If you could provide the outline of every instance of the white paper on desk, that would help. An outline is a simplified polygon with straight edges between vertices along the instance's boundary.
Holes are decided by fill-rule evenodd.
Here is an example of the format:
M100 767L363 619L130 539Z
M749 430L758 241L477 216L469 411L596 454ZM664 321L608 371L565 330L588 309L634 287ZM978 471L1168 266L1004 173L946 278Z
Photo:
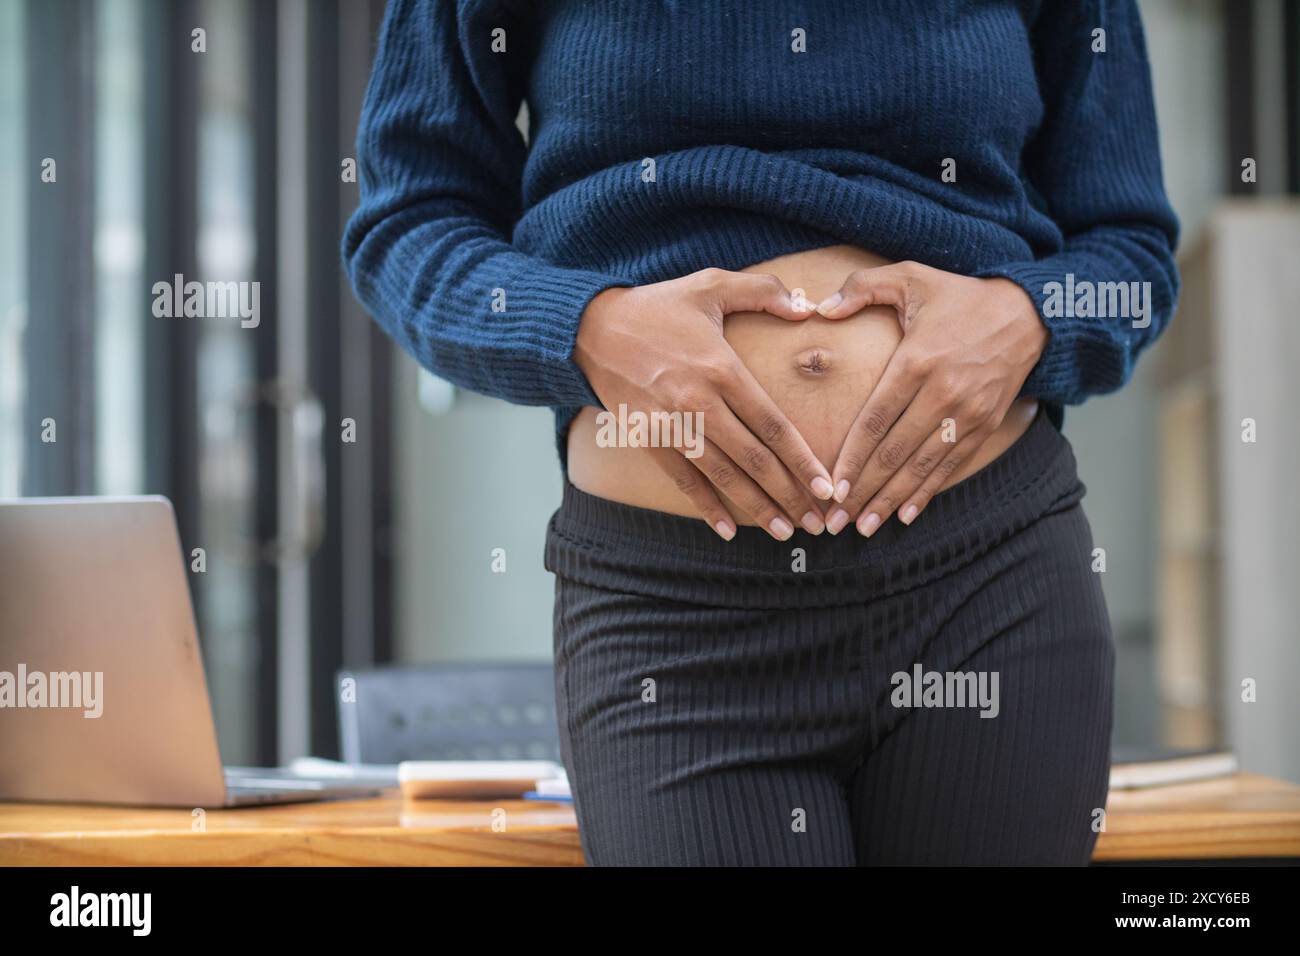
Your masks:
M560 798L571 798L572 794L567 776L562 773L554 778L539 779L535 784L534 789L539 797Z
M398 768L396 764L389 765L371 764L352 764L323 758L301 757L290 761L287 769L294 774L307 778L341 780L386 788L398 787Z
M398 765L398 779L404 796L412 798L426 798L430 797L459 798L518 796L533 788L538 780L554 778L563 772L562 766L554 761L526 760L522 761L404 761Z

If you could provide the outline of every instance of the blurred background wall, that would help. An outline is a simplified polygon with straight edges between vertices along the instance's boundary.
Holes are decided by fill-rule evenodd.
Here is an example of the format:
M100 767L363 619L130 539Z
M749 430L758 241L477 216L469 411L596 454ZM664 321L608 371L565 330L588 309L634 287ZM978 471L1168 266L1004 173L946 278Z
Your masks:
M421 373L380 335L353 301L338 267L338 237L359 189L346 171L382 4L373 0L0 0L0 495L166 493L176 502L185 548L205 547L208 571L191 576L224 756L231 763L269 762L336 751L332 676L339 667L384 662L546 659L550 653L552 579L540 566L545 525L561 491L549 413L464 393ZM1288 372L1300 358L1295 278L1300 246L1295 197L1300 191L1300 11L1292 0L1143 0L1167 186L1183 224L1184 303L1173 328L1141 362L1130 387L1067 412L1066 431L1078 455L1119 649L1116 742L1128 745L1233 746L1248 768L1300 781L1299 635L1300 515L1294 503L1297 427ZM203 281L258 281L264 318L256 329L214 319L153 318L152 284L179 273ZM1240 441L1241 419L1259 419L1258 442ZM44 420L57 421L57 443L40 440ZM1242 679L1258 681L1258 698L1243 702ZM1255 159L1255 182L1242 181L1243 159ZM41 179L52 158L56 181Z

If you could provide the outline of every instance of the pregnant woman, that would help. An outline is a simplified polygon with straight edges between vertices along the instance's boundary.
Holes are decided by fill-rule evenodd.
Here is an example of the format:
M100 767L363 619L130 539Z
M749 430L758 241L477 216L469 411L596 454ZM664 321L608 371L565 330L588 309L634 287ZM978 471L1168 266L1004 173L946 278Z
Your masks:
M360 300L419 363L457 384L514 402L553 406L566 491L549 529L545 565L556 574L555 644L558 721L586 858L593 865L1087 863L1107 797L1113 647L1072 452L1060 432L1064 406L1119 387L1171 315L1179 283L1171 257L1178 226L1163 191L1145 44L1133 0L952 0L534 3L493 0L394 0L388 9L357 139L363 199L344 236L344 256ZM685 441L689 428L619 432L607 419L635 415L702 425L703 442ZM527 102L527 140L515 121Z

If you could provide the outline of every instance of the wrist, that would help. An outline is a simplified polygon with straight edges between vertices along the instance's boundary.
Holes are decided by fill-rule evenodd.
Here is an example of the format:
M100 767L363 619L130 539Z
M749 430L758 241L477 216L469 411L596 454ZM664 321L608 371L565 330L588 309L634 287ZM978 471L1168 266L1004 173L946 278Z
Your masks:
M994 284L1005 299L1005 307L1011 315L1016 317L1018 325L1025 330L1027 339L1035 350L1035 360L1045 350L1050 337L1050 332L1039 311L1038 305L1027 291L1013 280L1003 277L996 277L984 280Z
M580 318L575 340L573 355L574 361L585 374L592 357L591 352L593 341L621 298L631 290L625 287L610 287L598 293L589 301Z

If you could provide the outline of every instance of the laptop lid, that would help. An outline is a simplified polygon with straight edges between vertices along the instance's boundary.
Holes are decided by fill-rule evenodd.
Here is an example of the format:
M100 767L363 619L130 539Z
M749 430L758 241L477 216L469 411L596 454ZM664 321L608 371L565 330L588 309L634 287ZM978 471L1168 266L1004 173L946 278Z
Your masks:
M224 779L188 589L187 571L170 502L163 497L0 499L0 799L210 807L224 803Z

